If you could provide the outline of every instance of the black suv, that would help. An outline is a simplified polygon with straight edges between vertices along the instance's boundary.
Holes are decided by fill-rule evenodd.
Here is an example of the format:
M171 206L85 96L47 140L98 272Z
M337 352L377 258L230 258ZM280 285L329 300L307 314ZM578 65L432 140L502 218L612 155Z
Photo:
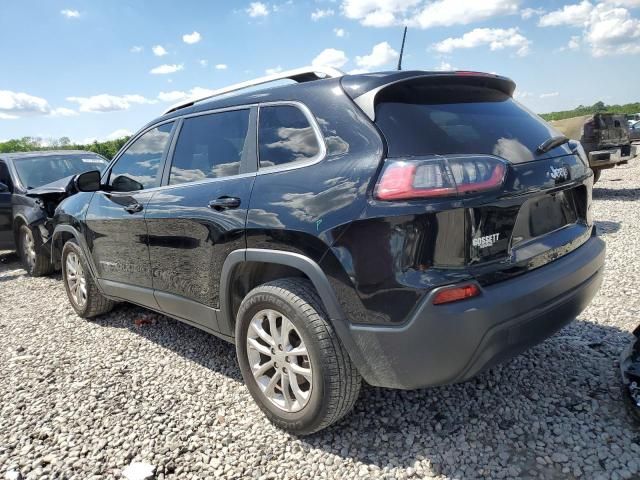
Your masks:
M17 250L28 273L34 276L44 275L52 272L53 268L50 258L51 247L50 242L53 226L51 219L59 202L76 192L73 180L75 175L92 170L103 170L109 163L104 157L91 152L70 150L42 151L0 154L0 249Z
M69 299L80 316L91 317L108 311L115 301L125 300L167 314L235 343L242 375L254 399L275 425L303 435L331 425L349 412L357 399L362 379L374 386L411 389L463 381L545 339L576 317L596 294L602 280L605 246L595 235L591 209L593 175L582 150L512 99L515 84L507 78L483 73L402 71L318 79L298 78L299 83L215 97L181 105L144 127L122 149L100 179L94 172L79 177L81 193L64 201L58 209L53 256L60 260Z

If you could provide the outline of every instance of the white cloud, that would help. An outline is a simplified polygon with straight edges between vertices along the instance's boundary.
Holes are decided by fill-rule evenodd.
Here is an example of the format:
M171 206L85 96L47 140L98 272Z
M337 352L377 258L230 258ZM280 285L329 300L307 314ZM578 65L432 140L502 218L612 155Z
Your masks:
M80 114L75 110L63 107L61 107L51 110L50 115L56 117L65 117L76 116Z
M130 50L131 53L140 53L145 49L141 46L132 46Z
M327 9L323 10L321 9L317 9L311 14L311 18L313 21L317 21L324 18L332 16L336 13L333 9Z
M408 23L423 28L427 28L439 26L465 25L498 16L518 14L521 0L438 0L427 4L420 12L415 19L413 19Z
M632 17L628 9L612 7L603 3L594 8L584 33L586 42L590 45L592 56L599 57L608 55L631 54L640 54L640 20Z
M79 18L81 13L77 10L71 9L62 9L60 13L67 18Z
M571 37L567 45L566 49L575 51L580 49L581 41L581 37L576 35Z
M604 3L607 3L612 5L625 7L632 8L639 8L640 6L640 0L604 0Z
M339 50L332 48L327 48L312 60L312 66L330 66L336 68L340 68L345 65L349 61L344 51Z
M538 16L542 15L547 12L544 9L540 8L524 8L520 13L521 18L525 20L532 18L534 16Z
M539 95L540 99L550 98L557 97L559 96L559 92L551 92L547 93L543 93Z
M200 33L196 31L193 32L189 34L184 34L182 37L183 41L188 44L195 44L201 41L202 37Z
M0 114L4 119L15 118L25 116L45 115L50 113L51 108L47 100L43 98L31 95L21 92L15 92L7 90L0 90Z
M349 75L353 75L370 73L368 69L362 68L355 68L357 69L353 69L347 72Z
M361 24L366 26L383 27L392 25L400 22L410 8L416 7L422 0L343 0L341 8L344 15L348 18L358 20Z
M269 12L268 6L261 2L252 2L249 6L245 11L247 12L249 16L253 18L267 16Z
M361 56L357 56L355 61L358 66L362 68L369 69L379 67L385 65L398 58L399 54L390 46L388 42L382 42L375 45L369 55Z
M517 14L522 0L436 0L425 2L421 0L342 0L342 12L347 17L358 21L364 26L382 27L405 24L424 29L439 26L463 25L491 18L495 16Z
M438 66L434 67L435 72L436 71L453 71L457 69L454 67L449 63L443 60L442 60Z
M160 45L156 45L152 47L152 51L154 55L160 57L168 54L168 53L164 47Z
M123 137L127 137L132 135L132 132L126 129L117 129L105 137L106 140L115 140Z
M220 63L215 65L215 69L220 70L224 70L228 69L228 65L223 63Z
M334 28L334 33L336 36L341 38L345 36L346 34L345 30L342 28Z
M155 103L155 100L150 100L140 95L128 95L118 96L107 94L101 94L88 97L67 97L68 101L79 105L79 112L106 112L128 110L134 104L150 104Z
M529 98L533 98L534 94L530 92L522 90L516 90L514 93L513 97L517 100L523 100Z
M184 91L180 91L160 92L158 96L159 100L164 102L173 103L180 101L186 100L192 98L202 98L213 94L214 90L200 87L195 87L190 90L186 92Z
M268 75L273 75L278 73L282 71L284 69L279 65L276 67L274 67L266 69L265 72Z
M633 8L640 7L640 0L604 0L594 5L586 0L580 3L567 5L560 9L549 13L540 18L539 25L544 27L555 26L570 26L583 28L582 35L585 45L589 46L592 56L597 57L626 54L640 54L640 19L633 17L627 7ZM577 50L580 46L580 37L574 35L568 45L558 50Z
M538 25L542 27L557 26L567 25L568 26L583 26L588 22L593 6L589 1L585 0L577 4L566 5L559 9L548 13L540 17Z
M466 33L461 37L455 38L451 37L444 40L433 45L433 48L440 53L450 53L456 49L467 49L487 45L493 51L509 48L515 49L517 55L524 56L528 54L531 42L519 32L517 28L502 29L478 28Z
M208 65L208 60L204 59L201 59L197 62L203 67L207 67Z
M164 64L150 70L150 74L171 74L180 71L184 68L182 64Z

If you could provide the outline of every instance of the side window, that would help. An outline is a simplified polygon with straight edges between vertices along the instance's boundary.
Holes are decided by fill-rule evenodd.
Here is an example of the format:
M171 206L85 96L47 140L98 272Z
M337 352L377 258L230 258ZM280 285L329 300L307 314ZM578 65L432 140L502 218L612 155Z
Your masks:
M260 168L286 164L293 162L308 160L316 156L320 151L317 137L307 118L299 108L289 105L261 106L259 113L259 130L258 135Z
M168 146L173 123L168 123L155 128L145 133L132 144L127 149L119 158L112 168L109 179L110 190L123 192L136 191L155 187L159 170L164 153Z
M180 130L174 153L169 182L172 185L201 180L208 178L216 178L239 174L248 131L250 110L243 109L197 116L185 119Z
M8 186L11 191L12 188L12 183L8 169L8 168L5 163L1 162L0 163L0 183L3 183Z

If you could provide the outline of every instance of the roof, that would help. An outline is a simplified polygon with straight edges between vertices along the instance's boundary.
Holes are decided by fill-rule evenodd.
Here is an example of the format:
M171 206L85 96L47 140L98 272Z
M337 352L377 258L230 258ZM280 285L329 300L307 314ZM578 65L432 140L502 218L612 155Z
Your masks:
M94 152L78 150L45 150L41 151L20 152L6 153L0 153L0 159L9 160L16 160L28 158L43 157L51 156L72 155L84 154L93 155L100 155Z
M162 120L166 120L192 113L238 106L255 104L261 102L296 100L304 102L305 97L321 94L320 90L329 90L340 85L350 97L355 99L367 92L379 89L386 85L396 82L418 77L431 77L444 80L450 78L473 80L498 88L511 96L516 84L508 78L487 73L462 71L448 72L436 71L404 71L386 71L326 78L283 85L267 86L258 90L252 89L243 89L204 99L169 112L154 119L143 127L142 131Z

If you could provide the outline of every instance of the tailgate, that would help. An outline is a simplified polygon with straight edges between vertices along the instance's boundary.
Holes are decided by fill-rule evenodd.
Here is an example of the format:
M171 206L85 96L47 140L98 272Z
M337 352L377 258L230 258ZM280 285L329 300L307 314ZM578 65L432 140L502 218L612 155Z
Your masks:
M544 265L570 252L584 243L591 236L592 224L588 207L591 196L591 180L587 180L588 170L577 156L569 155L511 166L505 184L505 190L491 200L483 199L470 199L465 202L467 209L468 263L474 275L483 284L494 283Z

